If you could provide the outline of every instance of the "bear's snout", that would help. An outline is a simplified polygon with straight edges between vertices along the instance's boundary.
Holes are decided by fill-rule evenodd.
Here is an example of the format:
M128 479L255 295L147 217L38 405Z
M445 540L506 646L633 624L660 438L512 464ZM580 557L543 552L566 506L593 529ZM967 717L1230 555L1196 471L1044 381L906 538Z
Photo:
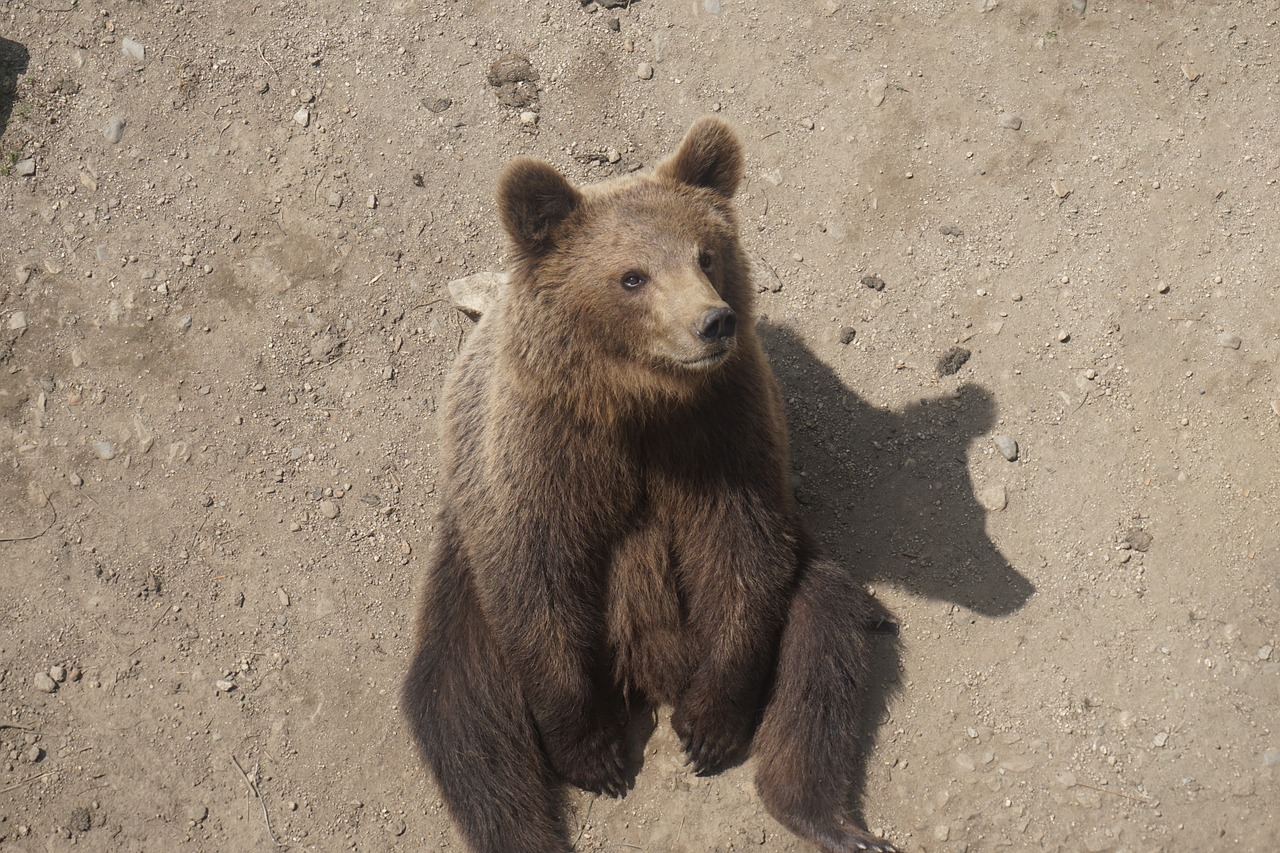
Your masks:
M735 312L727 306L721 306L709 310L702 316L697 327L697 333L700 338L712 342L725 340L734 336L737 322Z

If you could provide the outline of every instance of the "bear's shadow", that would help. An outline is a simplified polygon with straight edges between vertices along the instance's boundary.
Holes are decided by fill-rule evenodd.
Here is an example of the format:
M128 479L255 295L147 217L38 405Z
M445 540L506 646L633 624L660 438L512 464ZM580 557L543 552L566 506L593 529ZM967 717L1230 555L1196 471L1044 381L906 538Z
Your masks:
M1033 595L1034 585L1008 562L985 532L986 512L976 500L965 459L972 441L992 429L996 421L995 397L978 385L964 384L953 394L923 399L897 412L873 407L853 391L786 326L763 320L758 329L784 396L801 515L832 558L865 584L887 583L925 598L950 602L987 617L1005 616L1018 610ZM873 639L873 667L863 714L863 750L853 803L861 802L866 776L865 762L898 684L901 650L893 615L881 607L881 629Z
M29 56L27 49L20 43L0 37L0 137L5 133L17 96L17 79L28 70Z

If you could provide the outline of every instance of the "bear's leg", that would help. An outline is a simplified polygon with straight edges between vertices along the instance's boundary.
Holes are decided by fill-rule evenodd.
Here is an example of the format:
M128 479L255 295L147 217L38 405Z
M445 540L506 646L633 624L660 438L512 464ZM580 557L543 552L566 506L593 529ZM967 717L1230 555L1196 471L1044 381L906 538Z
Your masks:
M560 786L544 754L517 677L507 671L481 613L469 581L446 546L439 555L421 626L420 646L403 686L402 704L413 735L457 826L474 853L567 853L571 850L565 830Z
M781 642L773 688L751 750L758 764L756 783L767 809L780 823L828 853L853 853L857 851L892 851L896 848L859 827L847 811L858 743L860 707L869 666L867 626L871 613L869 593L822 555L802 554L796 591L791 602Z

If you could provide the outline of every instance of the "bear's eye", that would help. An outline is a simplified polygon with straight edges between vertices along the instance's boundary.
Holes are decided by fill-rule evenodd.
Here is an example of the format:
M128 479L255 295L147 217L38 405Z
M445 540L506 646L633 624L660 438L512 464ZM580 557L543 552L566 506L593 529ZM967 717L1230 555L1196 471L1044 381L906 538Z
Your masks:
M621 283L625 288L632 290L640 288L647 283L648 279L644 274L634 271L630 271L622 276Z
M711 252L703 249L698 256L698 262L702 270L706 271L710 269L713 263L714 258Z

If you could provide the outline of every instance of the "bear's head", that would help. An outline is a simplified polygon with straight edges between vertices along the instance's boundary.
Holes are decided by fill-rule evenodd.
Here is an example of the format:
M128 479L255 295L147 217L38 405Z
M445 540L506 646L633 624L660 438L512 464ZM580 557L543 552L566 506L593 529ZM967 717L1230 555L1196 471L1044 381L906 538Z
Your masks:
M640 397L658 393L687 394L727 367L748 338L754 346L751 312L752 290L731 200L743 176L743 151L732 129L719 119L704 118L693 125L677 151L651 172L577 189L549 164L526 158L515 160L503 174L497 193L501 218L512 244L512 274L503 323L508 353L530 371L560 384L587 385L588 392Z

